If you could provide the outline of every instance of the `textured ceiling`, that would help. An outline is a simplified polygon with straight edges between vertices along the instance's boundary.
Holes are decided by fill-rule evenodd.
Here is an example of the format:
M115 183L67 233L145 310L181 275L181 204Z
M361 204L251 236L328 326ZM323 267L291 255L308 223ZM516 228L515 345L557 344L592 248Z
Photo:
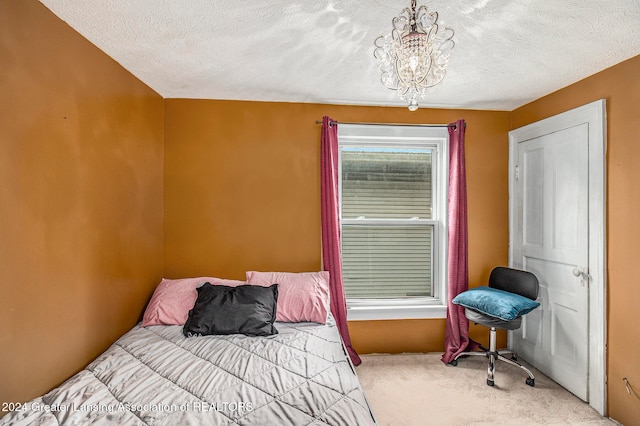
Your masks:
M248 1L226 0L39 0L80 33L165 98L225 99L370 105L404 105L395 92L382 86L373 52L375 38L390 31L392 18L409 5L410 0L260 0ZM640 0L433 0L426 3L430 10L438 11L442 22L455 30L455 42L446 77L439 85L429 89L421 106L430 107L511 110L640 53Z

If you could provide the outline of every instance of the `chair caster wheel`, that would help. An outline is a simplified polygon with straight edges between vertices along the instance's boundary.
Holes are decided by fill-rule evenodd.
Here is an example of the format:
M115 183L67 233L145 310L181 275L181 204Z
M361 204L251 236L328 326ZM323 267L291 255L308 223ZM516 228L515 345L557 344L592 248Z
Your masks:
M493 380L487 379L487 385L492 387L494 386L494 382Z
M525 383L530 386L533 387L535 386L535 379L528 377L530 378L527 378Z
M453 359L455 360L452 360L449 364L453 366L457 366L458 364L458 363L457 359Z

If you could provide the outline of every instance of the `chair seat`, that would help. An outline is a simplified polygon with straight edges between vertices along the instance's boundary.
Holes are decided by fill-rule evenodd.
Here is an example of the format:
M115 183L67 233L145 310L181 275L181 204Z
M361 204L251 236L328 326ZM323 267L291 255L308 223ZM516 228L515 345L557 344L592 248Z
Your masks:
M486 315L483 314L468 308L465 308L465 315L468 320L474 323L483 325L489 327L494 327L498 329L513 330L518 329L521 325L522 317L518 317L512 320L508 321Z

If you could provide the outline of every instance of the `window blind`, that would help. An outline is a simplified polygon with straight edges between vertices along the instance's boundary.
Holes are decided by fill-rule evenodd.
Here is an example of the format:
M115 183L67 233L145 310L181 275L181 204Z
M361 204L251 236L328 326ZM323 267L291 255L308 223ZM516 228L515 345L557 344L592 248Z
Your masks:
M343 225L342 263L346 298L392 298L425 297L432 295L431 263L432 259L432 239L433 227L429 225L397 226L378 225Z
M343 150L342 155L342 252L344 285L347 298L400 298L432 296L432 260L433 226L414 219L432 219L431 150L403 150L364 148L365 149Z

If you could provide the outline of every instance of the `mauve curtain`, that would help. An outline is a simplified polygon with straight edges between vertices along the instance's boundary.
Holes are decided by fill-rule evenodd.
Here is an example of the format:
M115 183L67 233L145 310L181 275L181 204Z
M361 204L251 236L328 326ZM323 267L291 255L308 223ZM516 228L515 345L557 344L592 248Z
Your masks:
M338 210L338 148L337 123L331 124L332 120L325 115L322 125L321 150L321 210L322 232L322 253L324 270L330 272L330 304L332 314L336 321L338 329L352 362L356 366L360 364L361 360L352 346L348 328L345 296L342 271L340 241L340 232Z
M445 343L445 352L442 356L442 361L448 364L460 353L466 350L475 348L477 344L468 338L468 327L469 323L464 314L464 308L458 305L451 304L451 300L460 293L468 289L468 245L467 222L467 203L465 157L464 141L465 129L465 121L461 119L449 125L449 172L448 217L448 292Z

